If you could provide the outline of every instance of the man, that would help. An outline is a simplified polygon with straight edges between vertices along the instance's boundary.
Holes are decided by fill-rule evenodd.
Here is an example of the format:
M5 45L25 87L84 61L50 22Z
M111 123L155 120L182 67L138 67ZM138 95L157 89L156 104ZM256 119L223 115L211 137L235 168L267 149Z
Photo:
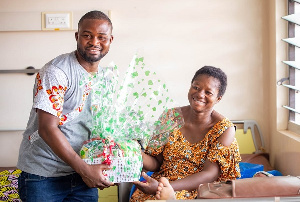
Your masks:
M23 171L19 178L19 190L22 201L98 201L98 192L97 188L103 189L112 185L105 177L101 171L111 169L106 165L89 165L84 162L78 154L84 141L88 139L91 134L91 124L92 120L91 109L91 87L92 79L97 75L101 76L102 69L99 65L100 60L108 53L111 44L113 40L112 29L112 24L109 18L103 13L99 11L92 11L85 14L80 20L78 24L78 32L74 33L77 43L77 50L70 53L61 55L49 62L41 69L37 75L33 93L34 97L33 104L26 130L23 135L23 139L20 147L19 158L17 167Z

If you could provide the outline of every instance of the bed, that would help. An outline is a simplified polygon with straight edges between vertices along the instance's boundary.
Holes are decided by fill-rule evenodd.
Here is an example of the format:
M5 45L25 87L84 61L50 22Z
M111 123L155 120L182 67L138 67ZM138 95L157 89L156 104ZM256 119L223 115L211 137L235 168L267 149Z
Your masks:
M239 144L240 151L242 159L242 161L240 164L241 174L241 178L248 178L253 176L256 172L261 171L265 171L273 175L282 175L279 171L274 170L269 161L269 154L265 150L265 146L263 136L261 130L259 126L255 120L232 120L236 128L236 134L235 136Z
M238 142L240 146L240 150L242 158L241 170L244 169L242 172L244 174L243 178L252 177L254 173L261 170L270 172L275 170L270 164L269 161L269 154L265 152L264 146L264 142L262 134L259 126L256 121L252 120L235 120L231 122L235 123L236 131L236 137ZM18 201L17 182L17 178L20 172L16 167L0 167L0 181L1 179L0 187L1 190L0 195L0 201ZM128 202L132 186L132 183L121 183L118 187L118 202Z
M263 171L269 172L275 175L282 175L279 171L274 170L269 161L269 154L265 150L265 146L263 136L260 128L258 124L255 120L232 120L235 126L236 130L236 138L239 144L242 161L240 164L241 172L241 178L249 178L253 176L256 172ZM118 192L119 202L129 202L129 197L132 192L132 183L121 183L118 188Z

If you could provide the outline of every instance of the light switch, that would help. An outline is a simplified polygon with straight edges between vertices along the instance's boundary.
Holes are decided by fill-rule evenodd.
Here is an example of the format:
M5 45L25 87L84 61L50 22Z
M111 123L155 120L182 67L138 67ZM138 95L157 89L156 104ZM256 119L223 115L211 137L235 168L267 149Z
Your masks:
M60 12L56 13L54 12L48 13L50 12L44 12L43 15L43 30L71 30L72 28L72 13L70 12Z

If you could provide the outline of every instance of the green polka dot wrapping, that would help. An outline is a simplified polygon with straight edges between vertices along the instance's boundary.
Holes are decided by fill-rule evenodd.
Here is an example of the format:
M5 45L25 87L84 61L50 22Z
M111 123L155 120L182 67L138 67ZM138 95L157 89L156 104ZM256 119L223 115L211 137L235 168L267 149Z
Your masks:
M94 75L92 79L93 84L91 87L92 105L91 109L93 118L92 125L92 138L96 140L87 142L80 151L82 158L88 158L92 163L97 156L93 155L105 152L100 149L104 148L102 139L111 140L115 143L114 149L119 149L124 157L128 156L127 162L123 162L126 166L123 165L123 172L119 171L121 176L135 166L139 166L141 171L142 161L139 145L132 142L139 141L144 147L148 145L158 147L166 143L169 132L179 127L183 124L183 119L179 119L180 110L178 109L176 113L168 114L168 108L174 107L174 100L170 98L168 89L166 85L157 75L157 74L145 66L144 57L134 56L122 80L119 75L117 66L110 68L104 69L102 73ZM132 156L137 156L138 160L134 163ZM112 157L116 157L112 150ZM136 173L133 175L139 177L139 174ZM152 140L155 136L155 141ZM111 179L117 176L113 176Z
M116 141L119 139L129 139L142 140L146 146L157 126L159 123L159 117L169 108L174 106L174 102L172 98L170 98L168 88L154 72L147 68L142 57L135 56L131 62L123 79L120 79L117 66L115 66L111 69L108 68L99 78L97 85L93 89L92 97L93 103L92 107L93 119L92 137L111 137ZM168 130L168 126L175 123L164 123L163 129Z

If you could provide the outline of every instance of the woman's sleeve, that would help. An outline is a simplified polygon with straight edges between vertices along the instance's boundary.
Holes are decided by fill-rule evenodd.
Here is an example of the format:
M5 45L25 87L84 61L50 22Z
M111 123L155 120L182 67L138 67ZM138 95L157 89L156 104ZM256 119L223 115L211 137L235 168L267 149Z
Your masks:
M220 165L221 174L218 180L220 181L224 181L232 179L235 179L240 177L240 172L239 163L241 160L238 144L235 138L234 140L230 146L225 146L221 144L218 140L212 143L212 146L209 153L207 157L211 162L216 162Z

